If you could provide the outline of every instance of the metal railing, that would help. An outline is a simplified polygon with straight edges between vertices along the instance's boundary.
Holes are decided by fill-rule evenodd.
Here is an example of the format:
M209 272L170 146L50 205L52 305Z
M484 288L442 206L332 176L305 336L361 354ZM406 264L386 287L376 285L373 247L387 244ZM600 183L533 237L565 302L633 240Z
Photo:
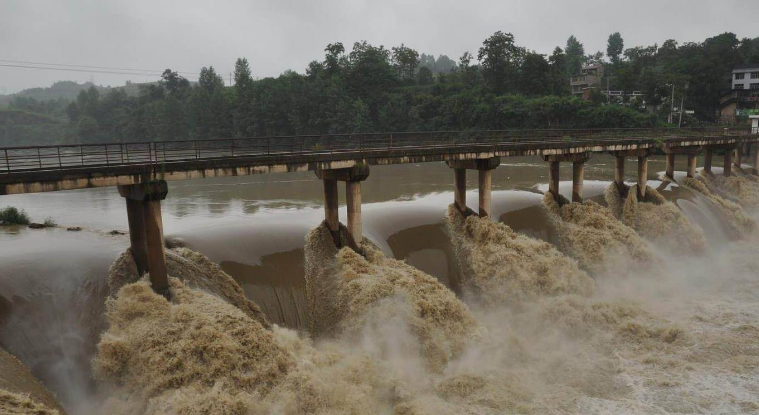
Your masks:
M103 167L145 164L162 164L186 161L228 158L253 158L344 153L380 153L398 149L439 148L481 145L497 148L528 144L539 144L576 143L580 144L603 143L612 140L627 140L650 141L655 139L700 138L751 135L751 129L700 128L682 129L558 129L524 130L448 131L417 132L369 133L242 138L121 143L15 147L0 148L0 175L43 170L61 170L88 167Z

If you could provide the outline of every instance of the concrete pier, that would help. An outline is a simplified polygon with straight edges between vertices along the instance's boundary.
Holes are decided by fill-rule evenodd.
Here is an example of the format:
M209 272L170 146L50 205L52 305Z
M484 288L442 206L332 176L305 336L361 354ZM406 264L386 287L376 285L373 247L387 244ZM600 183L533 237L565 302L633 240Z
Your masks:
M692 178L694 178L696 173L697 163L697 159L696 154L688 154L687 159L687 177Z
M644 155L638 157L638 173L637 177L638 193L637 195L640 201L645 197L646 193L647 180L648 174L648 163L647 165L648 156Z
M712 159L713 153L712 149L708 148L704 148L704 163L703 170L707 173L711 174L712 172Z
M130 237L130 249L138 270L139 275L144 275L149 271L148 254L145 223L144 218L143 202L126 198L126 203Z
M347 217L347 226L349 234L353 237L355 243L360 244L363 238L361 208L361 190L360 181L346 181L346 191Z
M316 176L324 182L324 194L325 220L328 228L332 234L336 246L340 246L338 203L337 181L346 181L346 199L348 215L347 226L348 230L356 249L363 238L362 227L360 182L369 177L369 167L365 164L359 164L349 168L316 170Z
M726 150L724 154L723 173L726 176L730 176L732 173L732 166L733 162L732 161L733 151L731 150Z
M553 194L554 198L559 201L560 165L561 162L573 162L572 202L582 203L583 197L584 165L591 157L591 153L573 153L575 154L543 155L544 160L549 162L549 192Z
M583 203L583 192L584 170L584 166L585 162L573 162L573 175L572 198L572 202Z
M666 167L666 177L670 180L674 180L675 160L675 155L685 155L687 158L687 166L686 173L687 177L695 177L695 174L697 162L697 155L705 148L702 146L666 146L662 149L666 155L667 164ZM711 169L711 154L710 150L707 157L708 157L709 169Z
M615 177L614 181L621 195L621 193L624 188L625 166L625 156L621 155L615 155Z
M150 280L154 291L168 298L169 290L165 251L161 209L161 204L160 200L149 200L144 203L146 238L148 252L149 270Z
M454 201L455 205L462 214L466 213L467 208L466 201L466 168L454 168L454 183L455 187L454 192Z
M165 199L168 192L168 187L166 181L158 180L142 184L118 186L119 194L127 200L127 214L129 222L131 250L139 273L148 272L153 290L158 293L168 298L169 291L164 242L161 208L161 200Z
M549 191L554 197L558 202L560 194L559 192L560 174L560 162L556 161L549 161L549 177L548 181L549 187Z
M735 148L734 153L733 162L734 166L740 169L742 164L742 153L743 153L742 149L743 145L740 145Z
M666 156L666 177L671 180L674 180L675 162L675 154L673 153L667 153Z
M323 179L323 194L324 204L325 220L327 227L333 235L333 238L337 238L336 242L339 242L339 220L338 207L339 205L337 179Z
M754 175L759 175L759 148L755 148L758 146L754 145L754 151L755 151L753 155L753 167L752 171Z
M478 215L481 217L489 217L491 212L492 171L500 165L500 157L489 157L491 158L467 160L451 160L447 161L447 165L454 170L454 179L455 185L454 202L459 210L464 214L467 212L466 201L466 170L478 170L478 186L479 200Z
M478 170L478 178L479 208L478 212L480 217L486 217L490 216L491 202L492 169L484 170Z

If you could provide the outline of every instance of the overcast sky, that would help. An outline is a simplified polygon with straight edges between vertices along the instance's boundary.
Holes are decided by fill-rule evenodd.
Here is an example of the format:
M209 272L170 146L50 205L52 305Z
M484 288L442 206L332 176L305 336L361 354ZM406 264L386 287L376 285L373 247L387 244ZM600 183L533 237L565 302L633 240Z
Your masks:
M236 58L248 57L254 76L275 76L288 68L303 72L309 61L322 58L325 45L339 40L349 47L354 41L363 40L389 47L404 43L422 53L446 54L455 60L465 51L476 53L483 40L497 30L513 32L519 45L547 54L573 34L585 44L586 52L605 50L608 34L621 31L626 47L659 43L671 37L681 42L696 41L727 31L735 32L740 37L759 37L759 0L428 0L176 0L0 0L0 60L159 70L167 68L188 72L188 79L203 66L212 65L227 78ZM0 66L0 93L12 93L24 88L49 85L56 80L92 81L105 85L123 85L127 79L137 82L156 80L156 75L117 75L97 73L51 71Z

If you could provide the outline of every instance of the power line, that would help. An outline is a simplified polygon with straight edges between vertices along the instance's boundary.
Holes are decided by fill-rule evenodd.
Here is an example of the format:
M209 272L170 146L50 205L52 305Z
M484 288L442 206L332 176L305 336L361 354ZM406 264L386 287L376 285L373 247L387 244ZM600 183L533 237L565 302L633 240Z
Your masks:
M151 73L153 74L146 73L124 72L109 71L99 70L81 69L67 68L45 67L41 66L19 65L13 64L4 64L0 63L0 66L5 67L28 69L48 70L61 71L75 72L94 73L111 74L124 75L147 76L162 76L158 73Z
M42 70L63 71L69 72L92 73L118 75L141 76L156 77L160 78L163 74L158 72L152 73L123 72L117 71L94 70L87 69L65 68L48 67L38 66L24 65L6 64L0 63L0 67L8 67L26 69ZM198 77L196 75L193 79Z
M3 62L15 64L40 65L51 66L55 66L90 69L108 70L125 71L134 72L163 73L163 70L141 69L128 68L108 67L84 65L63 64L57 63L36 62L28 61L6 60L0 58L0 62ZM198 73L185 71L174 71L180 74L198 75Z

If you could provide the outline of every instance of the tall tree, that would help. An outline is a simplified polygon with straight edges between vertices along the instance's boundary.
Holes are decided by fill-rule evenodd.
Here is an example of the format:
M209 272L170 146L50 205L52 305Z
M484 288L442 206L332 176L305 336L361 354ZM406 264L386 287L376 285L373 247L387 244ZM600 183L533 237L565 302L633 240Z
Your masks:
M536 53L527 53L524 58L523 64L521 65L519 75L519 92L526 95L545 95L548 91L548 84L546 81L549 75L550 67L544 56Z
M204 67L200 70L198 85L208 93L209 95L214 93L216 90L223 89L224 85L223 78L214 71L213 65L208 68Z
M556 95L564 95L569 93L569 81L567 71L566 56L564 52L560 47L556 47L548 60L549 67L548 80L547 79L549 93Z
M510 33L505 33L498 31L484 41L482 46L479 50L478 59L481 63L484 77L492 90L497 94L501 94L513 88L516 83L518 70L526 53L524 49L516 45L514 41L514 36Z
M624 42L622 37L619 32L615 32L609 36L607 43L607 51L606 53L612 63L616 65L619 61L620 57L624 50Z
M585 57L584 45L578 41L576 37L572 34L567 41L565 51L566 56L567 72L570 77L580 73Z
M253 101L253 81L250 69L249 64L246 58L238 58L235 64L235 68L234 72L236 107L233 117L235 135L240 136L247 136L252 135L255 131L255 109Z
M446 55L440 54L435 63L435 67L434 72L439 73L449 73L454 71L456 67L456 62L454 61Z
M392 48L392 59L393 65L399 78L403 80L412 79L420 62L419 55L417 51L402 44L401 46Z
M171 69L167 69L163 72L161 81L159 82L165 89L168 94L174 96L181 95L189 89L190 85L188 80L181 76L175 71L169 70Z
M325 50L325 67L330 75L337 73L340 69L340 65L342 60L344 56L345 48L341 42L337 42L332 44L328 44Z

